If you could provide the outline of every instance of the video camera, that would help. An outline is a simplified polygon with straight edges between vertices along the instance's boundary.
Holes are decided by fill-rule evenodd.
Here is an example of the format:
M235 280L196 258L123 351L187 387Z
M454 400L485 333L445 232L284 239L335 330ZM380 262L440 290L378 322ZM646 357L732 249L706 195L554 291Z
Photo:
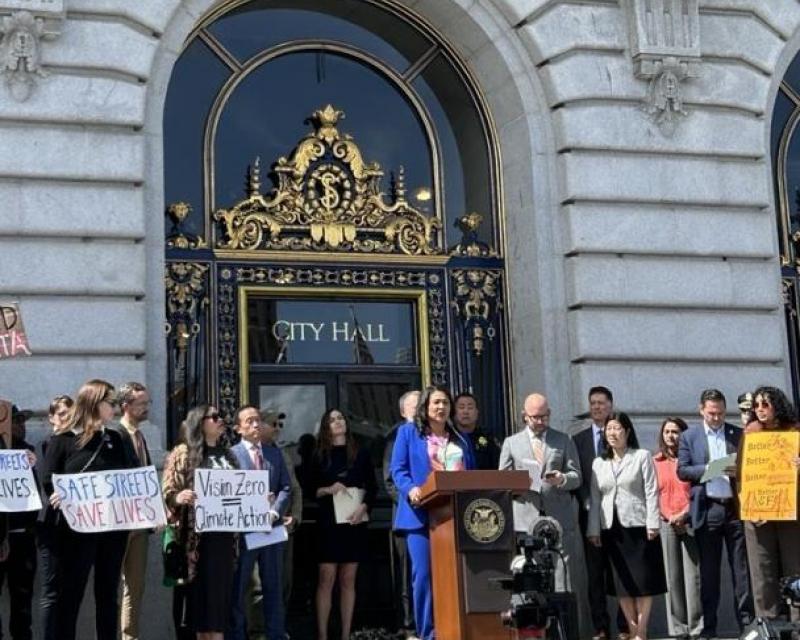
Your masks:
M556 558L561 558L561 547L562 529L557 521L549 517L543 517L538 519L518 541L519 554L513 559L510 568L512 576L496 580L502 588L511 592L510 608L500 614L504 625L515 631L515 637L520 640L530 638L546 638L554 640L578 640L576 624L577 617L575 596L571 593L556 593L555 585Z
M786 621L779 619L775 620L762 618L758 618L744 630L741 636L741 640L800 640L800 623ZM791 607L800 609L800 575L782 577L779 582L782 596Z

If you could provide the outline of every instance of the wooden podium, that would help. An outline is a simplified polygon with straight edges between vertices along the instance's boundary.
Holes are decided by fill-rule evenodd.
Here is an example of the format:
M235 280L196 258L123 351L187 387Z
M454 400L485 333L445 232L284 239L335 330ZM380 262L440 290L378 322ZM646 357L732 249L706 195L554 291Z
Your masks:
M515 553L515 539L511 496L529 490L530 478L526 471L436 471L431 473L422 487L421 505L428 509L429 520L434 621L437 640L508 640L511 632L501 623L500 612L508 609L511 594L490 585L488 579L510 574L510 561Z

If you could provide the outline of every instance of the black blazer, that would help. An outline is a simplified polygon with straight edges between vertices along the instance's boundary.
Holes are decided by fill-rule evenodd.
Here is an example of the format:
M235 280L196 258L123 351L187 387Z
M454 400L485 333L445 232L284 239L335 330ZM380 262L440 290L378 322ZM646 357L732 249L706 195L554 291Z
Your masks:
M120 423L118 423L115 428L121 436L123 445L125 448L127 457L136 463L132 466L138 467L143 466L149 466L152 462L147 443L143 435L143 439L145 451L145 460L139 460L132 438L126 428Z
M596 457L591 422L589 427L582 430L573 436L573 440L576 446L581 469L582 479L581 485L576 489L575 493L579 503L579 519L582 532L585 533L588 522L588 515L591 502L591 491L592 469L593 462Z
M707 439L704 424L699 424L691 427L681 434L678 455L677 474L680 480L691 482L691 503L690 512L692 520L692 527L696 529L702 526L705 522L707 510L705 483L699 483L709 461L709 455ZM737 452L743 429L726 422L723 426L726 443L726 454ZM730 478L733 499L737 500L738 493L735 478Z

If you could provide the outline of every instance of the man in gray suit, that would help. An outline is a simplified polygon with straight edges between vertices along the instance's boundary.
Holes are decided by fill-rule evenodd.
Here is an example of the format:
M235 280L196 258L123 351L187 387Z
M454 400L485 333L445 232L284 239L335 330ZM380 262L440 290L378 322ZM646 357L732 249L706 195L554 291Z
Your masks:
M582 477L575 444L568 435L549 427L551 411L546 397L540 394L531 394L525 399L522 416L526 426L516 434L505 439L502 447L499 466L500 470L530 470L538 467L541 471L541 487L539 491L529 491L515 498L513 506L515 530L525 532L540 516L549 516L558 521L563 529L562 549L567 570L566 576L561 562L557 563L556 586L557 591L569 591L575 594L577 601L581 639L592 637L592 628L586 596L585 569L582 539L578 522L578 505L571 492L580 486Z

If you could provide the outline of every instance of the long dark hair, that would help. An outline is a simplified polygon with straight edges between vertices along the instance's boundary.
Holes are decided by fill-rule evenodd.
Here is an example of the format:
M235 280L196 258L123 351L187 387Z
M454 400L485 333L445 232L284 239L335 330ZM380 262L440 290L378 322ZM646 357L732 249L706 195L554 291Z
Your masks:
M664 431L667 424L672 423L678 426L679 430L683 433L688 429L688 426L684 420L679 417L666 417L662 423L660 428L658 440L658 448L662 455L667 458L670 457L669 452L664 440Z
M795 410L791 402L781 390L775 387L769 386L759 386L753 393L753 412L755 415L755 410L756 402L759 396L768 400L774 409L775 419L779 426L783 428L795 426L797 422L797 418Z
M346 417L342 411L334 407L327 409L321 418L318 433L314 457L323 465L327 465L330 461L330 456L333 445L333 437L331 431L331 415L335 410L343 415L347 427L345 435L345 442L347 458L347 464L349 468L356 459L358 451L358 445L351 431Z
M207 415L210 405L205 404L201 404L189 411L182 425L183 433L185 437L185 444L188 450L188 465L190 470L202 468L207 448L203 431L203 422ZM228 461L234 468L238 468L238 463L226 445L225 450L225 456ZM220 444L224 445L226 441L220 437Z
M638 439L631 420L625 412L614 412L609 417L603 431L603 439L605 447L602 457L610 460L613 456L613 450L608 444L606 437L605 430L611 421L619 422L627 434L627 448L632 449L639 449Z
M427 436L432 432L428 420L428 409L432 395L436 392L444 393L448 398L450 405L450 409L445 428L451 435L457 435L452 423L454 415L455 408L452 396L447 388L442 386L435 385L426 387L422 392L417 407L415 418L415 423L418 433L422 436Z

